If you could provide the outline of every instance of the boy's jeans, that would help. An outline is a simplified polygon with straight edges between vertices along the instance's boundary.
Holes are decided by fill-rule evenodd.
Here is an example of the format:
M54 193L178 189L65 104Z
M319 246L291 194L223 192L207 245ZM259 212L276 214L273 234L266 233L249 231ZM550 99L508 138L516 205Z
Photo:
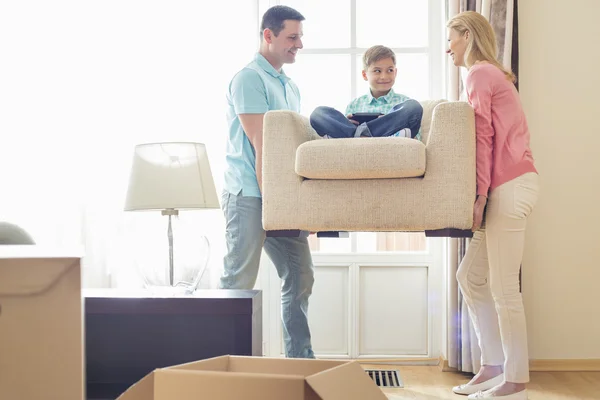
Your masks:
M345 116L340 112L330 107L317 107L310 116L310 121L311 125L317 132L321 136L327 135L334 138L349 138L360 136L384 137L393 135L404 128L409 128L413 138L418 134L421 124L423 111L422 107L418 101L410 99L402 103L395 105L389 113L371 121L362 124L357 127Z
M256 283L263 244L267 254L274 264L282 281L282 311L283 333L287 358L314 358L311 342L311 337L307 319L308 299L312 292L314 277L312 259L307 238L281 237L267 237L262 225L262 199L255 197L244 197L241 193L237 196L224 190L221 203L226 222L226 240L227 252L224 258L224 272L220 282L220 289L252 289Z

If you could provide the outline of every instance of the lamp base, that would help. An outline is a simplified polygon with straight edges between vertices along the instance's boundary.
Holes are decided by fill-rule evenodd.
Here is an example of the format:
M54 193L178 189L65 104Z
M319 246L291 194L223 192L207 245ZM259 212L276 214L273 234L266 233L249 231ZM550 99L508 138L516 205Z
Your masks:
M198 287L207 267L210 254L210 245L207 237L202 235L197 222L190 211L189 219L187 213L181 213L182 216L167 214L172 221L168 221L156 213L145 213L136 215L135 233L133 243L134 259L138 272L142 279L145 287L154 293L168 295L172 294L193 293ZM168 229L164 229L167 222ZM169 236L164 231L169 231Z

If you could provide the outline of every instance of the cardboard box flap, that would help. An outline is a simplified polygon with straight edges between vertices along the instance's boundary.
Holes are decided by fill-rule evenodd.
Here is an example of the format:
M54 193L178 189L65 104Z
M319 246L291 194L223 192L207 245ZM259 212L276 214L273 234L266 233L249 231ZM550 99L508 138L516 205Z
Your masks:
M220 357L215 357L198 361L191 362L168 367L164 369L183 370L206 371L219 371L223 372L228 371L229 367L229 356L218 356Z
M155 372L151 372L143 378L130 387L122 394L116 400L154 400L154 388Z
M130 387L122 394L116 400L153 400L154 394L155 372L151 372L143 378Z
M357 362L350 362L341 366L307 377L306 381L319 396L324 400L388 400L385 395Z
M118 399L121 400L197 400L201 399L214 400L304 400L304 393L305 379L300 376L287 376L263 374L239 373L228 373L208 371L174 370L166 368L155 371L155 399L136 397Z
M318 373L347 363L349 361L320 360L308 359L296 359L278 358L260 357L230 356L229 366L228 370L231 372L243 372L282 375L299 375L305 377L313 375Z
M75 268L79 268L79 258L57 258L51 259L29 258L0 258L0 296L32 296L42 294L49 290L65 275L71 270Z

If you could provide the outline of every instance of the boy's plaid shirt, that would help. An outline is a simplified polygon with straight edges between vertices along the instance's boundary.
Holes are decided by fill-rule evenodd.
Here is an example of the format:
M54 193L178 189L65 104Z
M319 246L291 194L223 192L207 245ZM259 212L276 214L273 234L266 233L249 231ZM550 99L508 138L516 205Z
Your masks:
M386 95L375 99L370 92L351 101L348 105L346 109L345 115L363 112L369 112L367 113L376 112L386 114L396 105L402 103L410 98L404 95L395 93L393 89ZM420 140L420 129L419 132L415 138Z

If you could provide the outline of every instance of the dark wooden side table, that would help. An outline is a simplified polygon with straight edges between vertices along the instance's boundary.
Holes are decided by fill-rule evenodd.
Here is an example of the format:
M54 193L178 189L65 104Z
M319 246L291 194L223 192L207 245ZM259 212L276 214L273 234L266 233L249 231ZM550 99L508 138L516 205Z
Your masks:
M201 290L190 296L177 295L165 297L153 295L146 291L126 292L111 289L103 290L84 290L85 312L85 354L87 399L114 399L134 383L154 369L227 354L262 356L262 292L251 290Z

